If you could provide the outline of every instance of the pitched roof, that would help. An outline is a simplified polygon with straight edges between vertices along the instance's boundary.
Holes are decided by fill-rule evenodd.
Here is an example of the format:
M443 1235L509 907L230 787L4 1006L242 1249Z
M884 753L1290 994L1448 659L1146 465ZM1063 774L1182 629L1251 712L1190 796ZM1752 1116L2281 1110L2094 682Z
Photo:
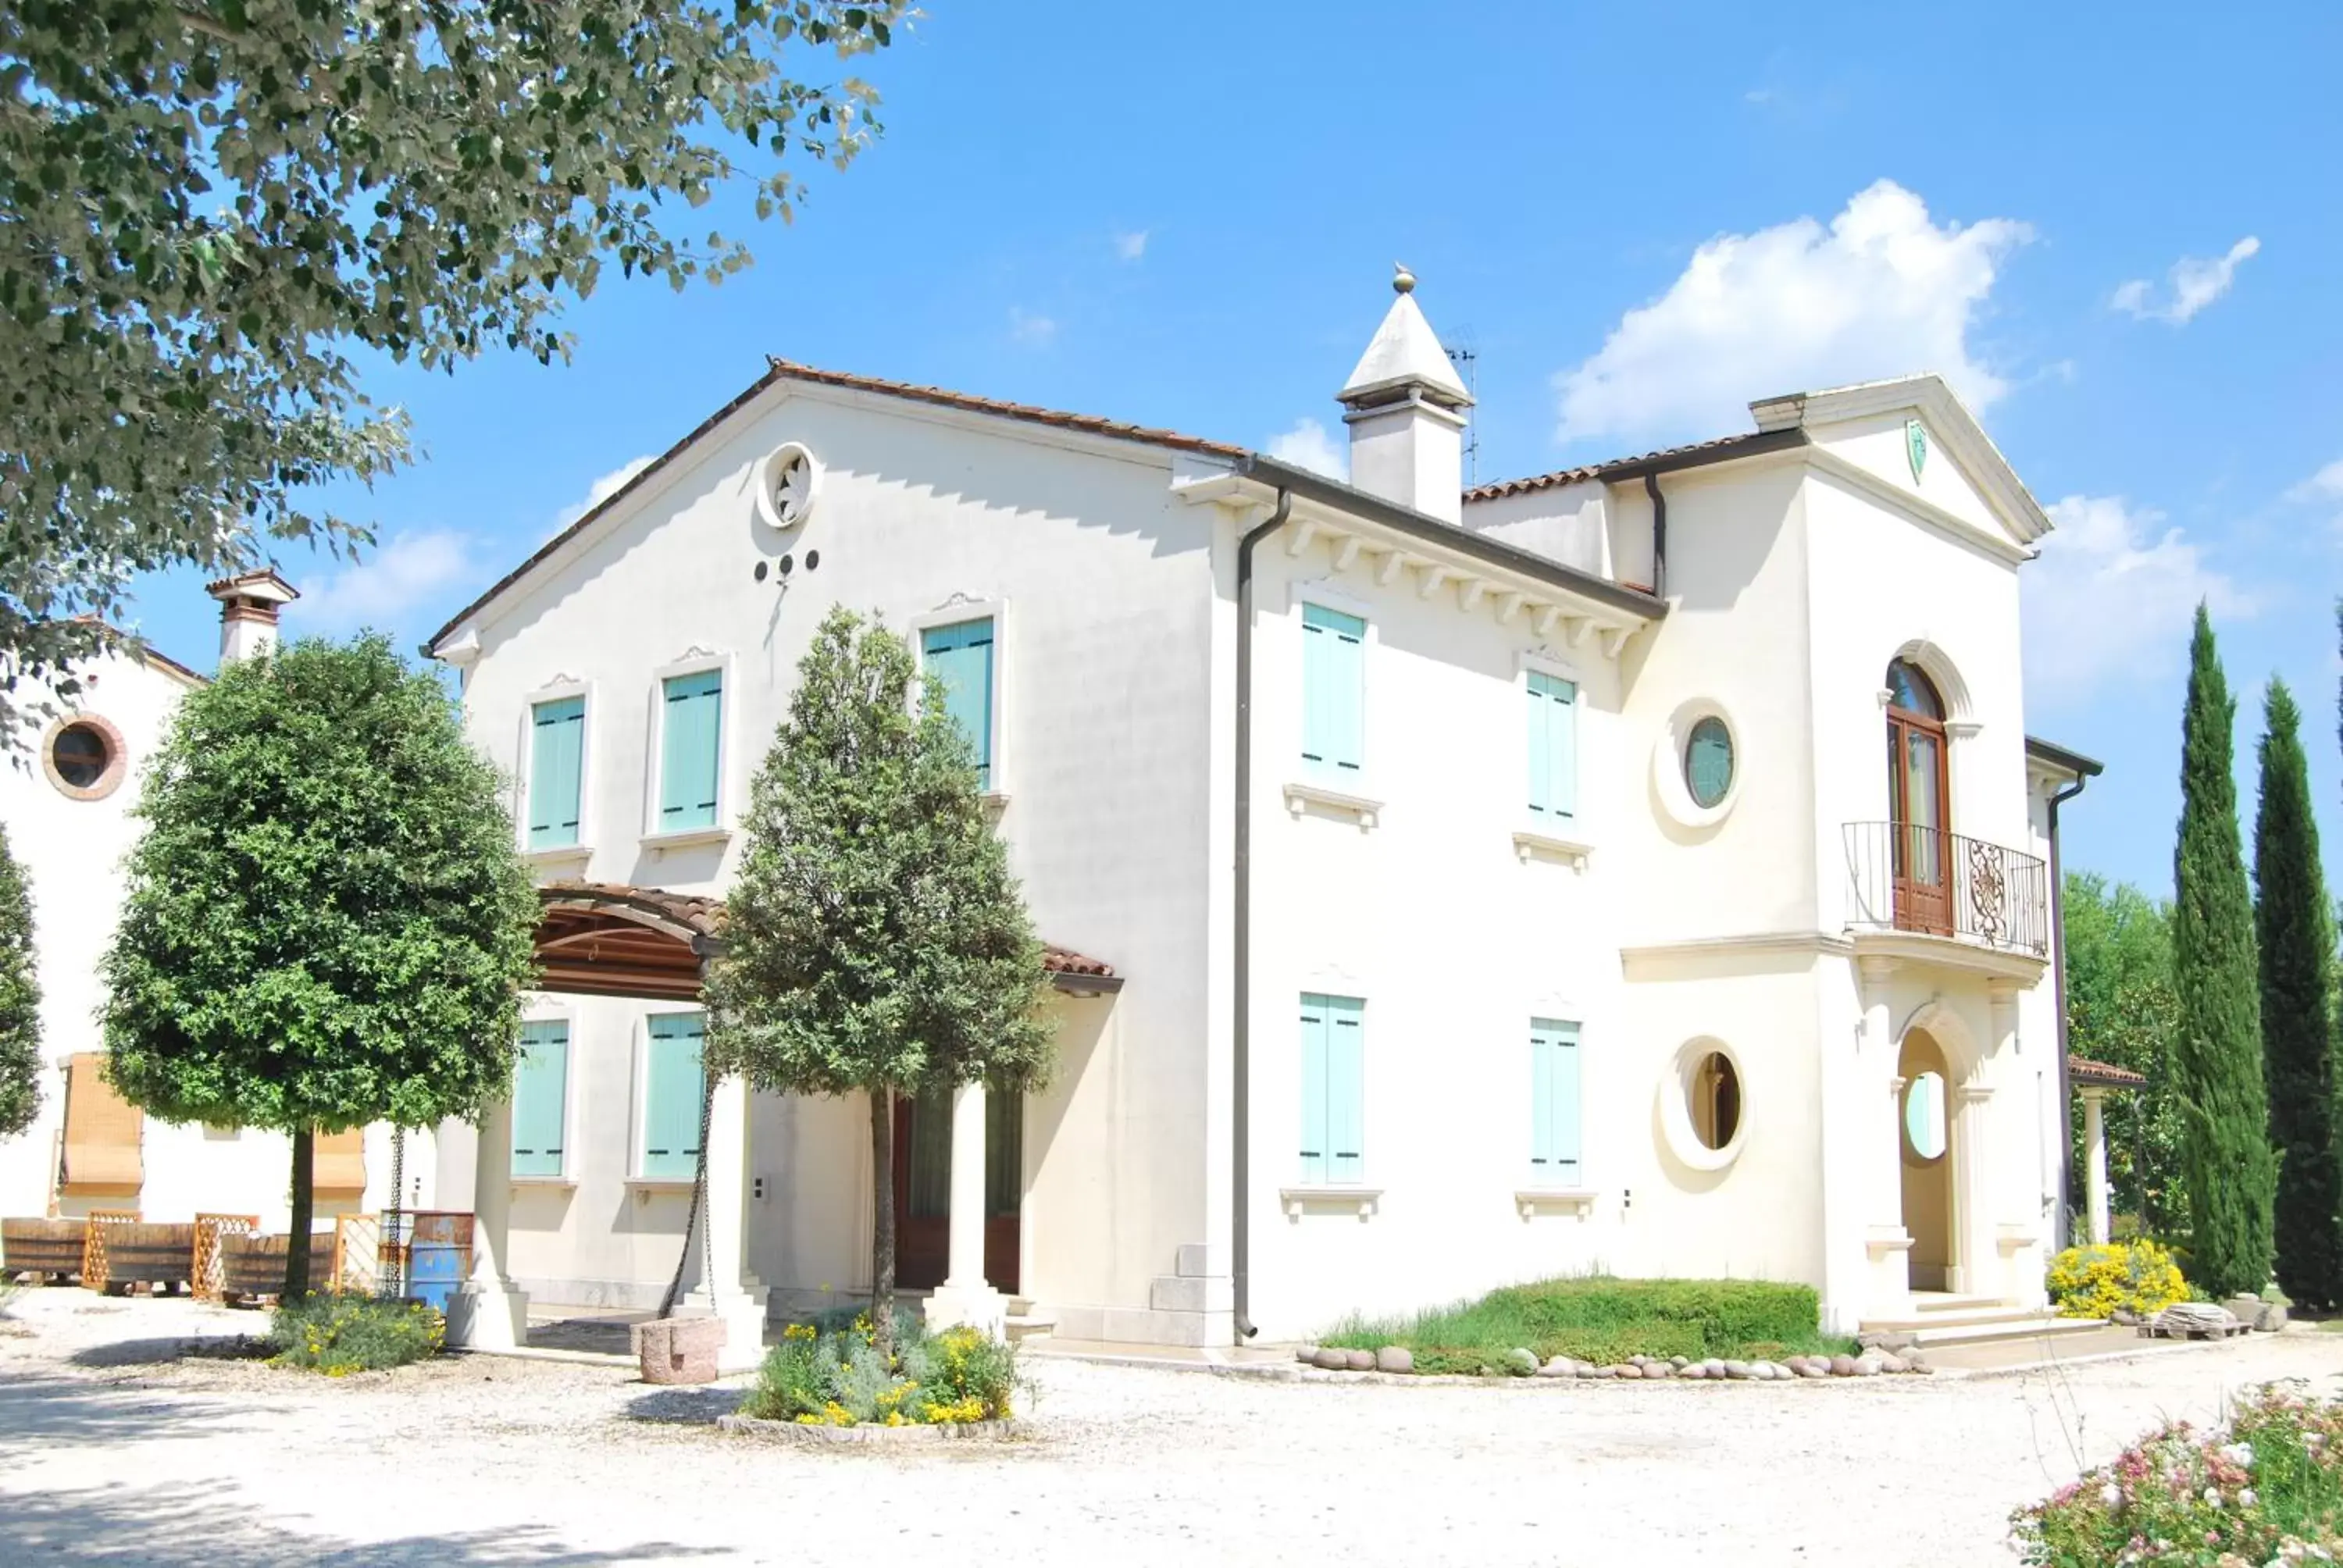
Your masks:
M952 391L935 387L823 369L769 356L766 371L671 445L610 495L542 545L449 618L424 645L427 657L468 619L501 595L534 568L645 485L740 408L778 382L788 380L895 397L964 411L1002 417L1061 429L1232 459L1248 457L1248 449L1170 430Z
M2070 1056L2068 1060L2070 1082L2087 1087L2137 1088L2146 1086L2147 1080L2144 1074L2128 1069L2084 1058Z
M1736 434L1542 474L1493 482L1466 489L1462 498L1468 504L1571 485L1613 479L1689 457L1718 462L1735 456L1755 455L1799 442L1783 440L1777 432L1758 431Z
M1005 417L1050 427L1231 458L1246 456L1246 448L1162 428L1141 426L1097 416L1073 413L954 391L940 387L822 369L779 358L770 358L769 378L792 379L852 390L870 391L961 410Z
M1345 405L1408 386L1421 386L1438 395L1439 401L1462 407L1473 401L1413 296L1413 279L1403 270L1394 285L1397 296L1337 398Z
M2028 759L2073 775L2079 779L2096 777L2103 773L2105 765L2096 759L2037 737L2026 736L2025 748Z

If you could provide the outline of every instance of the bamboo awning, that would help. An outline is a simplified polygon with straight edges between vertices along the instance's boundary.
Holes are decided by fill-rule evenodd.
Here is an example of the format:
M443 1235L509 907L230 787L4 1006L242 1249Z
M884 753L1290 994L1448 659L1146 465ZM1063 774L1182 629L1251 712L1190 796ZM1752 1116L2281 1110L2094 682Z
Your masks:
M313 1189L319 1193L362 1194L367 1185L363 1129L354 1129L340 1133L317 1133L312 1145Z

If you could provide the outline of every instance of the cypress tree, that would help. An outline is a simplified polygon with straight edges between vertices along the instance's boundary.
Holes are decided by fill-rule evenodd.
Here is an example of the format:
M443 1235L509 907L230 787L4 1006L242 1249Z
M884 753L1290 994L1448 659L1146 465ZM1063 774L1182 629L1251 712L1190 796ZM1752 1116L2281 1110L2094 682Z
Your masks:
M2260 772L2255 865L2261 1026L2269 1111L2269 1141L2279 1158L2274 1214L2278 1279L2290 1298L2321 1309L2343 1302L2343 1175L2336 1151L2330 963L2335 943L2324 883L2297 707L2283 681L2272 680L2266 696L2266 731L2259 749Z
M2242 854L2233 767L2234 704L2218 661L2208 614L2201 602L2196 616L2184 725L2181 778L2183 802L2176 852L2173 948L2181 1019L2173 1050L2173 1085L2183 1113L2183 1173L2191 1214L2192 1282L2216 1299L2260 1290L2269 1279L2277 1160L2268 1142L2268 1100L2262 1065L2254 915Z
M33 910L22 870L11 854L4 829L0 829L0 1138L29 1128L39 1109L41 1079L39 990L34 941Z

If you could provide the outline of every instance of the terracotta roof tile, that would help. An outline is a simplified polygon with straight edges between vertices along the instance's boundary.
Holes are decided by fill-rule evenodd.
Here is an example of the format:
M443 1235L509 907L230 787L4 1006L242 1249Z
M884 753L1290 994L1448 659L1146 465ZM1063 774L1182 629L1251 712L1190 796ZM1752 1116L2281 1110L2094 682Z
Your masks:
M574 879L559 879L539 885L540 902L549 906L574 908L588 905L620 906L640 910L708 937L720 937L725 913L724 900L712 897L681 893L660 889ZM1053 973L1111 979L1115 972L1110 963L1054 944L1045 944L1045 969Z
M2128 1069L2084 1058L2069 1056L2069 1081L2087 1086L2133 1088L2147 1086L2147 1079L2144 1074Z
M1765 437L1765 446L1771 447L1780 440L1776 431L1745 432L1539 475L1493 482L1467 489L1463 494L1464 502L1484 501L1550 488L1598 480L1620 471L1692 454L1718 452L1743 444L1755 444Z
M774 377L855 390L865 390L963 410L1000 416L1066 429L1232 458L1248 456L1247 448L1157 427L1145 427L1097 416L1061 411L960 392L936 387L828 370L775 357L768 360Z

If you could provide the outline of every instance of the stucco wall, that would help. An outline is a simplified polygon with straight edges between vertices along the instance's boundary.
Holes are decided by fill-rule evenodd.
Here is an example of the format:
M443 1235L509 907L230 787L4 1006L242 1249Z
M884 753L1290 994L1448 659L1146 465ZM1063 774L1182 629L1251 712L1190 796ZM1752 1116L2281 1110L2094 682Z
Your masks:
M1064 1302L1141 1302L1181 1245L1202 1240L1209 634L1212 512L1172 498L1168 457L1146 447L1070 437L848 392L772 391L568 547L536 587L508 596L481 629L482 653L466 679L467 724L504 769L519 773L528 701L554 682L582 685L588 699L584 859L548 865L547 873L721 893L740 843L665 849L644 842L657 670L699 649L728 658L721 821L737 823L749 778L784 713L797 663L831 604L877 610L899 632L957 600L1001 614L1001 830L1043 938L1110 961L1128 983L1111 1002L1069 1003L1060 1084L1031 1110L1028 1290ZM859 1102L759 1104L750 1172L768 1176L772 1197L751 1204L751 1260L772 1286L799 1291L867 1278L867 1118ZM618 1180L625 1146L599 1122L580 1141L580 1191L565 1226L585 1250L560 1268L516 1240L518 1275L643 1282L666 1273L632 1245L587 1248L581 1221L659 1234L663 1198L587 1202L588 1184ZM802 526L781 535L755 519L752 469L786 440L804 444L824 468L816 505ZM1051 1211L1094 1211L1101 1191L1113 1195L1111 1238L1042 1223ZM1055 1113L1065 1103L1115 1107L1111 1139ZM598 1038L619 1025L591 1004L588 1024ZM578 1091L599 1102L616 1091L588 1077Z

